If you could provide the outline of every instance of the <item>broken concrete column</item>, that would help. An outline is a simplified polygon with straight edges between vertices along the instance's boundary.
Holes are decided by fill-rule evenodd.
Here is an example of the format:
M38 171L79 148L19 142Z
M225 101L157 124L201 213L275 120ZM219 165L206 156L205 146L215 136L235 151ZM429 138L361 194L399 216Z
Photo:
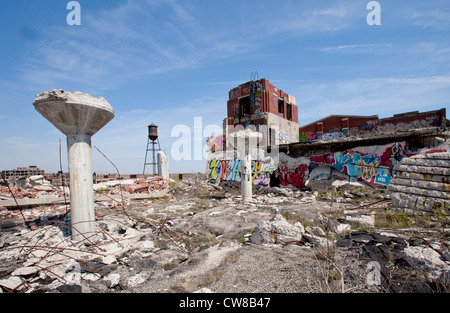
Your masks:
M169 168L168 157L166 153L162 151L158 151L157 156L158 171L158 175L163 177L163 179L168 180L169 178Z
M83 240L95 233L95 222L93 188L93 178L91 148L91 137L110 121L114 118L114 110L104 98L95 98L89 95L78 92L67 92L63 90L53 90L36 95L34 104L36 110L67 136L68 158L69 164L72 237L73 240Z
M251 154L249 153L245 155L245 156L241 162L241 180L242 196L242 200L247 201L251 200L252 198L252 187L251 166Z
M247 127L247 129L235 132L228 135L236 141L235 145L237 154L237 158L241 160L241 192L243 201L248 201L252 199L252 189L251 164L252 158L251 160L252 151L257 151L258 147L258 141L262 138L262 134L258 132L253 131Z

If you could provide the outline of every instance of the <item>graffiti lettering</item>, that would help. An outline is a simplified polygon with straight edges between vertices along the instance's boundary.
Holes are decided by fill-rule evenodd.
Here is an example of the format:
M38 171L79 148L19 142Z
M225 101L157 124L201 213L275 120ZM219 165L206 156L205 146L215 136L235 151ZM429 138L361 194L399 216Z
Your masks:
M302 133L299 137L299 142L311 142L319 139L326 140L349 136L358 136L384 134L406 131L419 128L438 127L442 125L439 115L433 115L406 122L401 121L395 122L385 122L382 120L368 120L365 125L358 127L351 127L350 130L343 128L336 128L326 132L322 135L318 134L313 134L310 132Z
M406 154L401 143L396 143L387 147L384 152L379 155L375 154L362 153L353 151L348 151L331 153L327 153L310 157L311 162L322 164L327 164L338 170L338 171L349 175L352 179L364 181L370 185L387 185L392 178L392 170L395 165L402 160L403 156L410 156L413 154Z
M340 132L330 132L326 133L323 135L323 139L334 139L343 137L347 136L344 133L339 131Z
M226 181L241 181L241 162L238 158L233 160L211 160L209 164L210 174L210 178L214 180L220 179ZM259 161L252 161L252 180L253 184L258 185L269 185L270 181L270 175L274 170L270 163L266 163Z
M305 133L301 133L303 134L299 136L299 142L310 142L314 141L318 139L318 135L317 134Z
M290 185L294 186L298 188L302 188L305 187L305 174L308 169L308 168L305 163L296 168L294 172L288 172L288 170L287 166L284 166L280 171L280 175L281 183L285 186Z

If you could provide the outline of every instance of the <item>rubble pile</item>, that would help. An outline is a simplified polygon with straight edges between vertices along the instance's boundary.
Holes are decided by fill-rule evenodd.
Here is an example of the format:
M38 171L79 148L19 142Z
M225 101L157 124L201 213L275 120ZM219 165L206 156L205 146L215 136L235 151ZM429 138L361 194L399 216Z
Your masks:
M449 290L450 260L448 230L445 223L431 229L408 228L390 229L389 221L404 221L404 214L389 211L389 199L374 189L349 185L322 192L265 186L259 188L251 200L243 201L238 186L229 182L215 183L197 177L166 181L157 176L146 179L118 180L94 184L96 211L96 230L82 242L70 239L70 224L70 204L52 204L20 210L28 218L37 217L32 227L25 227L20 216L14 219L0 219L0 291L7 292L194 292L206 288L213 292L407 292L431 292ZM374 277L374 267L368 268L369 264L379 264L380 282L375 285L367 283L367 277ZM26 192L31 189L23 184L22 189ZM155 197L160 191L165 196ZM13 208L5 211L13 213Z
M145 194L149 194L155 192L161 191L169 187L169 182L161 176L155 176L144 179L135 179L117 180L113 180L106 182L94 184L93 187L94 191L101 194L119 194L123 192L130 194L141 193Z
M7 186L0 186L0 200L10 200L13 196L11 195L11 191L16 199L22 199L29 198L27 199L42 198L48 196L55 196L62 197L64 194L64 189L58 186L54 186L41 175L37 175L35 176L31 176L27 178L18 180L16 181L12 181L12 185L9 189Z
M86 238L87 242L81 243L72 240L69 235L70 225L62 219L53 222L33 230L20 229L13 223L3 225L0 234L0 292L25 292L29 293L46 292L86 292L92 287L95 291L113 291L127 290L143 283L154 270L151 266L146 271L141 267L145 264L155 266L155 264L163 261L167 263L185 256L188 251L198 251L198 247L189 245L189 236L174 229L171 222L167 220L152 224L135 220L122 215L116 215L98 219L97 232ZM163 239L173 240L174 248L170 251ZM159 267L164 271L164 266Z
M54 186L41 175L17 180L10 180L9 186L0 186L0 218L12 218L24 216L25 218L33 220L37 218L48 216L55 216L66 214L70 207L70 191L68 187L58 186ZM154 193L166 190L169 186L169 182L160 176L155 176L144 179L138 179L114 180L93 185L93 192L95 192L95 201L96 206L107 207L115 207L124 204L130 204L129 197L135 194L150 195Z

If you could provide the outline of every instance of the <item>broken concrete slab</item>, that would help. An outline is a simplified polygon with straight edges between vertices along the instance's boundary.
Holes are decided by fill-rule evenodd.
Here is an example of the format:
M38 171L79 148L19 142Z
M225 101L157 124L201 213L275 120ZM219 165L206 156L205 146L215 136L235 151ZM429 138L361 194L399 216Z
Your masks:
M60 204L64 204L65 199L57 196L47 196L49 197L41 198L28 199L4 200L0 201L0 205L7 208L22 207L34 206L47 205Z
M373 212L369 212L366 210L344 210L344 218L345 222L355 227L366 227L373 228L375 224L375 213Z
M305 231L304 227L298 222L293 225L288 222L281 214L276 214L271 220L267 221L263 221L259 222L257 226L253 229L251 237L251 242L257 244L272 243L276 243L288 238L290 240L296 240L300 241Z
M417 269L424 271L430 279L435 280L439 280L445 285L450 284L450 263L444 261L440 254L433 249L429 247L415 246L404 247L406 248L401 252L401 256L412 266Z
M0 286L3 287L7 288L11 290L15 290L19 288L22 284L23 286L23 282L21 278L17 276L12 276L6 279L1 279L0 282Z

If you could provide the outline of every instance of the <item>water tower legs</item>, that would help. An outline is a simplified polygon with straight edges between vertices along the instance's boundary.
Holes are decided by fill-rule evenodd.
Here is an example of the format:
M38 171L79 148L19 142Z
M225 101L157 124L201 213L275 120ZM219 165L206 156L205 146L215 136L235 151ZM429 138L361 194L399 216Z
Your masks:
M71 218L72 230L72 239L76 241L85 239L95 233L95 222L94 203L92 162L91 141L91 136L87 135L67 135L68 156L70 177Z

